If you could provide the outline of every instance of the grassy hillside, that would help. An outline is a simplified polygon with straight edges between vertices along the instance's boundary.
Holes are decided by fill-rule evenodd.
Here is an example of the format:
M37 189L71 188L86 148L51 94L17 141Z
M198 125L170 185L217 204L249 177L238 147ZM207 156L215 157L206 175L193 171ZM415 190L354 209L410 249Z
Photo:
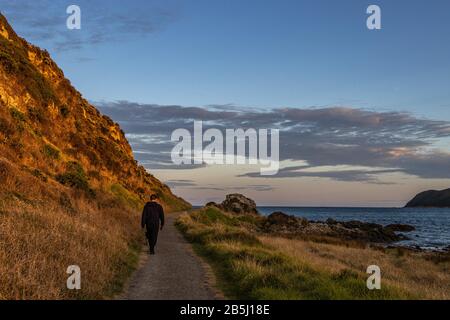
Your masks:
M188 240L192 242L198 253L207 259L212 266L218 278L220 287L228 297L240 299L416 299L449 299L448 283L450 283L450 263L448 256L430 255L423 253L413 253L396 249L382 250L340 241L333 244L314 241L276 237L256 232L262 217L224 213L216 208L210 207L180 217L177 224ZM367 290L366 283L367 277L366 268L373 264L380 266L382 273L382 290Z
M190 204L173 194L169 188L137 164L132 154L132 150L119 126L87 102L71 84L46 52L28 43L16 34L4 17L0 15L0 272L0 299L53 298L103 298L115 291L131 268L136 259L136 251L142 240L139 224L139 211L149 193L159 194L167 211L176 211L189 208ZM76 292L66 290L66 267L73 264L81 266L83 290Z

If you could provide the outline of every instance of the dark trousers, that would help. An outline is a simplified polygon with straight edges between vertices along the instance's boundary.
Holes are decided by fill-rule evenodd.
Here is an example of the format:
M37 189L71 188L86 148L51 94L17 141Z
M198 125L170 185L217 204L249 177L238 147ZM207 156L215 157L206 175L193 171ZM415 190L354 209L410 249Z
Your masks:
M157 242L158 235L159 229L159 225L147 225L146 231L147 230L146 234L151 252L153 252Z

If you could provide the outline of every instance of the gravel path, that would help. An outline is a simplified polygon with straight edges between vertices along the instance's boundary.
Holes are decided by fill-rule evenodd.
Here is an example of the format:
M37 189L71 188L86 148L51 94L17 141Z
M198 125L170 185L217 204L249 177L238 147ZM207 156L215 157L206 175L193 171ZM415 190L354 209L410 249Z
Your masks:
M147 245L144 252L142 253L138 269L132 277L125 292L118 298L128 300L203 300L224 299L218 290L214 289L214 277L209 266L204 263L193 251L190 245L181 235L174 225L174 221L182 213L166 214L166 224L162 232L160 232L156 249L156 255L149 255Z

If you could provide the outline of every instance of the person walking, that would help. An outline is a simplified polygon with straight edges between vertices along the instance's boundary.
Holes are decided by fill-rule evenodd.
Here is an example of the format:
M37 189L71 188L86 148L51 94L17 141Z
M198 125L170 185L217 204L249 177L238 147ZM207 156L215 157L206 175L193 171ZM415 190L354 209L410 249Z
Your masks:
M163 229L164 223L164 211L161 205L157 202L158 198L154 193L150 197L150 202L147 202L144 207L141 220L141 224L142 228L146 228L146 236L148 240L149 247L151 256L155 254L155 248L157 241L159 231Z

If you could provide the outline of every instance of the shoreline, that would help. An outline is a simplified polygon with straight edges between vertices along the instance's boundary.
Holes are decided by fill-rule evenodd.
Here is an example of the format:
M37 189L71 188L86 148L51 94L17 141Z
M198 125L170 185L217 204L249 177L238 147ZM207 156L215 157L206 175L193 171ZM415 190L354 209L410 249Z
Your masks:
M404 233L398 230L397 234L406 236L408 239L392 242L390 245L413 250L443 252L449 251L450 245L450 208L414 208L408 207L402 208L376 207L351 207L347 208L343 207L302 207L258 206L259 213L266 217L275 211L280 211L298 218L303 218L313 222L325 223L329 219L334 219L340 221L356 221L379 224L385 227L391 224L409 224L417 229L410 232Z
M380 244L345 240L336 238L266 232L261 226L267 218L251 212L240 212L225 210L226 205L217 207L210 205L179 218L177 222L180 230L191 243L199 248L199 252L212 267L226 296L233 299L261 299L280 300L319 299L334 300L373 299L378 300L419 299L448 299L448 291L445 285L449 276L446 270L450 261L450 253L421 251L399 247L392 243ZM383 291L371 291L366 289L367 267L374 264L381 268L383 276Z

